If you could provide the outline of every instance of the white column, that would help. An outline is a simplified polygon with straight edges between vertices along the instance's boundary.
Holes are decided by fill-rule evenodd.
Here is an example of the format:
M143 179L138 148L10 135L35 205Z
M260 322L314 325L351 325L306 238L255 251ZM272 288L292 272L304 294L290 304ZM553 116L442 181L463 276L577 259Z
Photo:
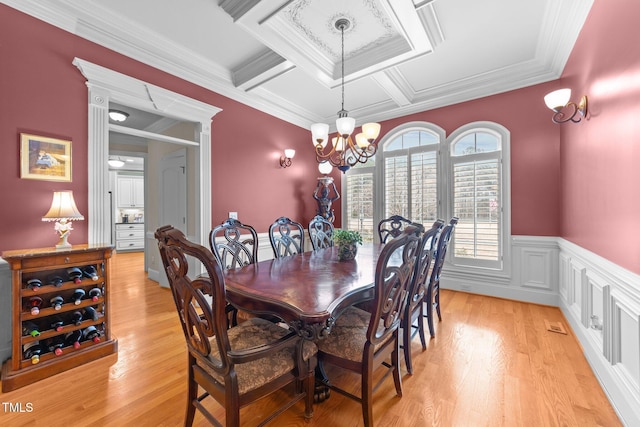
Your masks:
M103 88L97 87L88 82L89 93L88 122L88 240L89 244L111 243L111 218L110 211L108 166L107 161L109 153L109 138L108 119L109 91Z
M212 210L211 201L212 200L211 193L211 119L207 122L200 122L199 131L199 147L198 170L196 173L201 177L196 181L198 197L196 201L196 209L199 214L200 221L198 223L196 232L200 240L201 244L206 245L211 227Z

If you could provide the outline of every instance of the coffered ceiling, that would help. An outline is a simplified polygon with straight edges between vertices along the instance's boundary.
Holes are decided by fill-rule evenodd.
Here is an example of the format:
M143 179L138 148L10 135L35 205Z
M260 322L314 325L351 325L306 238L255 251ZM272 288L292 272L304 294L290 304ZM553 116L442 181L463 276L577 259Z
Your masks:
M45 2L2 0L8 5L101 45L303 127L315 122L333 123L341 104L341 35L334 22L345 17L351 24L344 32L345 108L360 124L366 121L379 121L448 105L552 80L559 77L594 0L198 0L82 0L50 0Z

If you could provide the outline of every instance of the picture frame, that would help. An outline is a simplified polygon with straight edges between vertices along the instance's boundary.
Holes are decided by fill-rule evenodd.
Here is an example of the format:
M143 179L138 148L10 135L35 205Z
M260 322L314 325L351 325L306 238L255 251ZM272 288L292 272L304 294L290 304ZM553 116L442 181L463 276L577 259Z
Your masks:
M28 179L69 182L72 180L71 173L71 164L72 160L71 151L71 140L67 140L36 135L21 132L20 137L21 150L20 151L21 179Z

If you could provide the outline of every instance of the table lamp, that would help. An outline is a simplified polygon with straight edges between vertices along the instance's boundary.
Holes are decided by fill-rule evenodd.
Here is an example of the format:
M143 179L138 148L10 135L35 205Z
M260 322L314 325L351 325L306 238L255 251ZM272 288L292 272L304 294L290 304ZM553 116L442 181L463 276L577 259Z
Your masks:
M72 228L70 221L77 220L84 220L84 216L78 211L74 200L72 191L55 191L50 209L42 218L42 221L55 221L55 230L59 235L60 239L55 249L68 249L72 246L68 241L68 237Z

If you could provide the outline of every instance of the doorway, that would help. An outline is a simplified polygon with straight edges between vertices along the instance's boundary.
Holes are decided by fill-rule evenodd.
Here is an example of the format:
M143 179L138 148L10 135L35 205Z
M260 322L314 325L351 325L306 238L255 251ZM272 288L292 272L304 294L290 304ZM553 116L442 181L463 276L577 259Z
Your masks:
M192 238L199 243L206 242L211 222L211 142L210 129L212 117L218 113L221 109L150 84L81 59L76 57L73 62L87 80L89 89L88 104L88 163L92 165L92 173L88 174L88 244L98 244L110 241L111 235L109 220L111 216L109 198L109 179L107 162L109 151L109 132L113 131L137 137L190 147L194 152L194 167L187 171L195 184L191 192L195 201L194 212L194 230ZM159 115L167 119L194 123L196 128L193 140L177 138L109 123L108 116L110 102ZM156 264L160 257L150 253L148 258ZM147 239L150 230L153 226L147 227Z

